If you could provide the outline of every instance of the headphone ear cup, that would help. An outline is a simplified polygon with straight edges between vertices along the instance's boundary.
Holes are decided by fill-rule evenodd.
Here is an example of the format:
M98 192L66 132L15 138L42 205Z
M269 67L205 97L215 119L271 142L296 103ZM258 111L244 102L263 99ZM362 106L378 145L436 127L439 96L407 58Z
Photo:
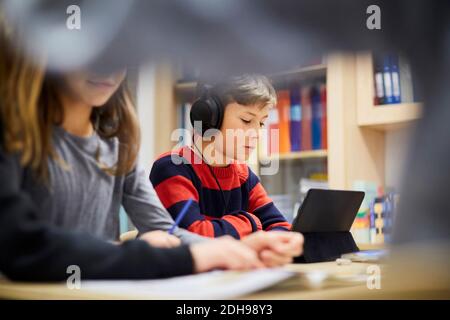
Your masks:
M208 129L220 129L223 119L223 108L221 103L215 96L210 96L205 98L201 98L194 102L191 108L190 115L190 120L192 125L195 130L203 136ZM195 127L195 122L199 122L197 121L201 121L202 125L201 132Z
M190 120L193 127L196 132L204 136L205 131L211 128L211 119L212 117L211 110L206 99L201 98L194 102L191 108L190 115ZM195 122L201 122L201 131L197 130L200 128L196 127Z

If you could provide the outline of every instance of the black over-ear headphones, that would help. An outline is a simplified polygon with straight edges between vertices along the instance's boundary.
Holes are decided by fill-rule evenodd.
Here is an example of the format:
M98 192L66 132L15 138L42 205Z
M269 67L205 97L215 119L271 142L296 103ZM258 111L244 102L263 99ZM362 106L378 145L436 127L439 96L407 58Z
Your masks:
M218 96L214 94L211 86L199 84L197 91L201 92L200 97L192 105L190 113L190 120L194 129L203 136L208 129L220 129L224 115L224 108L223 104ZM204 157L202 151L199 149L194 140L194 136L192 136L194 146L200 154L204 162L206 163L220 190L223 202L223 210L222 215L225 215L227 204L223 190L213 170ZM197 122L202 121L201 133L195 126L195 122Z
M223 121L224 115L224 106L222 102L218 96L211 90L212 86L202 85L201 88L202 92L200 96L193 104L191 108L190 115L190 120L192 125L197 132L202 134L202 137L208 129L220 129ZM202 124L202 129L200 133L198 131L194 124L200 120Z

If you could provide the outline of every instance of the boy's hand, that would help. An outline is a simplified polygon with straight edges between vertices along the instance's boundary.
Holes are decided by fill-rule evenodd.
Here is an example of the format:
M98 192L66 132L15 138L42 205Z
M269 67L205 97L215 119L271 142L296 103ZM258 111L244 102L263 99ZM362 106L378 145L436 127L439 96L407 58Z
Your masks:
M190 248L194 263L194 272L203 272L215 269L246 270L259 268L263 268L264 264L260 261L256 252L247 246L229 236L225 236L213 240L191 245Z
M152 231L144 233L143 235L138 238L145 241L152 246L156 247L165 248L169 248L179 246L181 243L180 239L164 231L159 230L153 231Z
M303 248L303 237L300 233L296 232L273 231L267 232L263 231L259 231L248 236L242 239L242 242L257 252L260 259L266 267L274 267L284 265L292 262L294 257L301 255Z

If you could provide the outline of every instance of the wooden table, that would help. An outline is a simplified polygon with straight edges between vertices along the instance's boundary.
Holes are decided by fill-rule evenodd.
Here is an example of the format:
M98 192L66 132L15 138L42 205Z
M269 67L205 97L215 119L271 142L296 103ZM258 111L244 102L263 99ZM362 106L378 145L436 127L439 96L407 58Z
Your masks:
M336 262L324 262L326 263L303 264L294 264L286 266L287 269L294 271L298 274L292 278L265 290L258 292L239 298L246 299L340 299L363 298L369 295L371 290L368 289L365 281L352 281L347 279L356 276L365 274L369 264L363 263L353 263L349 265L338 266ZM135 299L140 297L110 295L84 290L71 290L66 287L65 283L24 283L12 282L4 279L0 281L0 298L15 299ZM319 285L313 285L305 276L313 272L318 273L323 272L331 276L332 279L325 280Z

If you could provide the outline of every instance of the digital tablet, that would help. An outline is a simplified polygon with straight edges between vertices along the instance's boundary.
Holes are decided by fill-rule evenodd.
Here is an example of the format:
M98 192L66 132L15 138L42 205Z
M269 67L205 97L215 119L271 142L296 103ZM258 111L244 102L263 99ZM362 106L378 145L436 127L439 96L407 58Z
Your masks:
M303 233L314 232L344 232L349 231L360 207L364 197L365 193L360 191L329 190L323 189L310 189L299 209L297 215L292 224L292 230Z

